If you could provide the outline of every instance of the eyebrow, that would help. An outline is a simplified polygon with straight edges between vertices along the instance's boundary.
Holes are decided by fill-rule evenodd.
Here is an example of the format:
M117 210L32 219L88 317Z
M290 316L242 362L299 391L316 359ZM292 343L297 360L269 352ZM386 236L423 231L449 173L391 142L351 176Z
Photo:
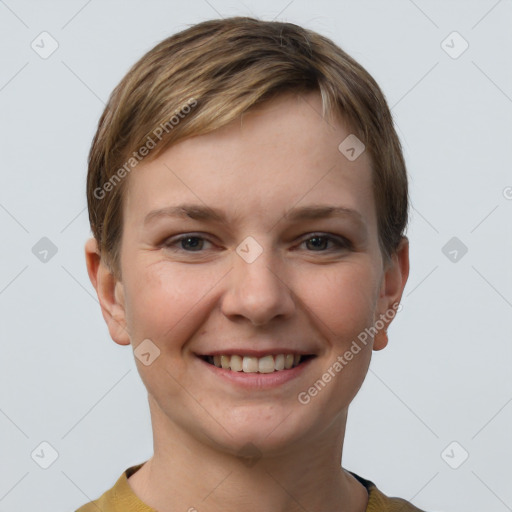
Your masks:
M195 220L210 221L222 223L227 223L227 219L225 214L221 210L203 205L186 204L175 206L171 206L151 211L146 216L144 220L144 226L158 218L167 217L191 218ZM283 217L293 221L303 221L334 217L343 217L350 218L361 224L365 224L363 217L358 211L345 207L340 206L322 205L312 205L298 208L293 208L285 213Z

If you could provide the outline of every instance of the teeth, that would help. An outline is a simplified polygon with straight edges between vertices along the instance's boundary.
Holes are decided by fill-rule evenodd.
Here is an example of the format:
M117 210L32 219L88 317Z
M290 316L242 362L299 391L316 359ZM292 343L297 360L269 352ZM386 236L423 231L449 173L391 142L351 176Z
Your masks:
M274 358L272 355L268 355L258 360L258 371L261 373L270 373L274 372Z
M274 366L275 370L283 370L285 367L285 356L282 354L275 356Z
M244 357L242 366L243 372L248 373L253 373L258 372L259 367L258 362L258 358L254 357Z
M286 369L290 369L298 365L301 360L301 355L297 354L280 354L275 356L269 355L260 358L248 356L231 355L216 355L212 357L208 357L208 361L219 368L228 369L238 372L242 371L246 373L271 373L275 371L280 371Z
M230 367L232 371L236 371L239 372L243 370L243 358L237 355L233 355L230 359Z

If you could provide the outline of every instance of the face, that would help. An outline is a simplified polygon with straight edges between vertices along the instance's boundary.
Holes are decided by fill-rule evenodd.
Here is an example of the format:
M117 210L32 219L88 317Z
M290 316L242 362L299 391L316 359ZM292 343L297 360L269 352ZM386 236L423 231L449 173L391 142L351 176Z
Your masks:
M121 247L122 282L115 284L116 319L127 327L125 332L111 327L111 336L120 344L132 343L134 350L143 340L160 353L148 366L136 358L138 369L149 394L154 430L170 427L232 454L249 442L270 453L285 450L298 441L314 440L340 421L365 378L374 345L370 336L364 345L360 336L399 301L407 276L405 250L393 257L389 266L384 265L378 244L377 217L372 191L371 162L366 152L350 162L337 148L351 131L342 124L322 120L320 95L313 93L303 96L285 95L245 114L242 118L212 133L179 142L151 162L140 164L130 176L124 203L124 229ZM359 351L339 369L335 364L357 341ZM283 361L301 361L293 369L281 369Z

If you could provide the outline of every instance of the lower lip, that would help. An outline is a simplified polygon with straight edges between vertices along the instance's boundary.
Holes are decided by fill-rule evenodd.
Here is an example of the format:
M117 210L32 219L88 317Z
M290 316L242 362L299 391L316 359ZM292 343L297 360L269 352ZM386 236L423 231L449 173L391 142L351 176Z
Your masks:
M310 358L293 368L286 370L275 371L271 373L246 373L242 371L238 372L217 367L205 361L199 357L196 357L207 369L220 378L226 381L246 389L269 389L278 387L299 377L306 369L314 358Z

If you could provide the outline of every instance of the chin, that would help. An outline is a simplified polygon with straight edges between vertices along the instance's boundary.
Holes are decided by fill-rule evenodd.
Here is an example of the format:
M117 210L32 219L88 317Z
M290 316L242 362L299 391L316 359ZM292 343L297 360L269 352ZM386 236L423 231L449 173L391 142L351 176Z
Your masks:
M214 432L205 432L210 440L214 440L218 449L234 455L253 457L270 456L276 456L286 452L299 441L305 438L318 428L306 409L302 406L296 410L283 408L276 404L270 404L264 407L252 406L238 407L236 414L230 416L224 415L225 420L222 424L226 430L220 427Z

